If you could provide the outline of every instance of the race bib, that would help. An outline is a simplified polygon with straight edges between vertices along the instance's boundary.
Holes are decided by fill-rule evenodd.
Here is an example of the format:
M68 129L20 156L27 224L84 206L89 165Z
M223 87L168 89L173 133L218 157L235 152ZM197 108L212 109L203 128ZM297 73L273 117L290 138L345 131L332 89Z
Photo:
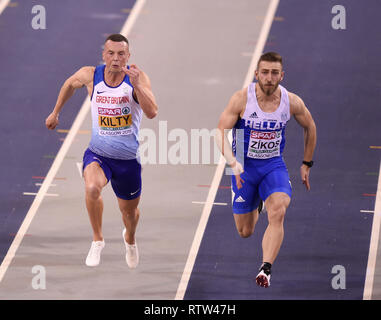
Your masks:
M251 130L247 156L251 158L258 159L268 159L274 157L280 156L280 147L282 139L281 131L261 131Z
M103 136L108 136L127 135L132 133L132 129L131 126L132 122L132 118L131 111L129 107L122 107L108 108L98 107L98 116L99 134Z

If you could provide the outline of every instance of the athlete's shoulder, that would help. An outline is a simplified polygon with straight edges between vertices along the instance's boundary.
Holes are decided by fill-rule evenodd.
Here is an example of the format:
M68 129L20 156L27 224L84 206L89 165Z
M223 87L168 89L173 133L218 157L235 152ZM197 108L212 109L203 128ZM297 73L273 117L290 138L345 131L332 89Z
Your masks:
M233 113L240 114L244 111L246 106L247 100L247 87L242 89L235 91L231 97L228 105L228 109L230 109Z
M288 91L289 100L290 104L290 113L293 115L297 114L303 111L304 108L306 108L304 102L301 97L294 93Z
M147 74L147 73L142 70L138 68L137 69L139 72L139 77L141 81L141 83L149 89L151 89L151 82L150 78Z
M77 71L82 73L85 74L94 74L96 67L94 66L84 66L82 67Z
M241 104L242 103L246 104L247 98L247 92L248 88L246 86L245 88L235 91L231 98L234 102Z
M300 107L303 103L303 100L296 94L292 92L288 91L289 102L290 104L290 108L296 108Z
M149 77L146 72L145 72L142 70L140 70L140 76L141 78L144 82L145 83L150 86L151 82L150 78Z
M94 67L86 66L79 69L66 80L66 83L70 86L76 89L84 86L88 86L91 85L92 81L93 81Z
M76 72L76 76L81 80L81 82L85 84L93 81L93 78L96 67L92 66L83 66Z

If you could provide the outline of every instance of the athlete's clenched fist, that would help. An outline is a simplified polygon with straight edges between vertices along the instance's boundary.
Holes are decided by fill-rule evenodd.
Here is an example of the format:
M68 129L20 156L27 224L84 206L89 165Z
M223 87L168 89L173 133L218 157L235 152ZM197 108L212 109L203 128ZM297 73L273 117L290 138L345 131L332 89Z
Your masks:
M51 130L54 130L58 124L59 123L58 119L58 115L57 114L53 112L47 117L45 123L47 128Z
M133 87L138 87L140 83L140 76L141 70L134 64L132 64L128 70L126 67L122 67L123 72L129 76L130 80L131 83Z

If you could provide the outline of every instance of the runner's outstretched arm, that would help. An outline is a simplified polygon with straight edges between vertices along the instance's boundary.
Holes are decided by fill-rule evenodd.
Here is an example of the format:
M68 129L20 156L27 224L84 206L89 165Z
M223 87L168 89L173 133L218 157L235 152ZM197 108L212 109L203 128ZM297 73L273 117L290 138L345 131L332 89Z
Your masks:
M242 186L241 182L244 182L240 176L243 171L242 164L239 163L234 155L227 135L229 131L233 128L239 117L244 105L245 105L244 101L246 96L245 89L236 92L231 98L227 106L221 115L219 120L218 127L216 132L215 139L217 145L222 154L225 158L227 163L231 167L236 178L237 186L240 189Z
M47 128L53 131L59 123L58 118L61 111L64 105L74 93L76 89L82 88L84 86L89 86L93 80L93 76L95 67L87 66L83 67L66 80L61 88L53 111L46 119L45 123Z
M311 114L305 105L301 98L294 94L290 94L290 109L291 113L304 130L304 156L303 160L308 162L313 160L313 156L316 144L317 135L316 132L316 126ZM306 165L302 164L300 170L302 182L306 185L307 190L310 190L310 186L309 179L310 168Z

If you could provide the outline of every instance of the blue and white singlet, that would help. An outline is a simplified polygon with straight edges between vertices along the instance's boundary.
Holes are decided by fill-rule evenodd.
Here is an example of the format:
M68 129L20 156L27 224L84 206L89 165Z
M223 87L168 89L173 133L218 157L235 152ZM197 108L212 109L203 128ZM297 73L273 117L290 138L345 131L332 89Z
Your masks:
M91 151L101 156L109 158L126 160L139 158L138 151L139 145L138 136L140 124L142 116L142 109L133 97L133 88L130 82L128 74L126 75L121 84L115 87L107 85L104 79L105 65L100 65L95 68L93 90L91 98L92 130L92 135L89 147Z
M280 85L281 93L281 99L280 104L274 112L270 113L265 112L259 107L255 91L255 83L251 83L248 87L247 94L247 103L243 117L239 119L233 129L233 150L236 154L236 145L244 143L244 154L245 164L252 161L270 159L276 157L281 157L285 143L285 129L287 121L290 119L290 109L288 93L286 89ZM238 129L242 129L244 134L236 134Z
M265 112L259 107L255 91L255 83L251 83L248 87L247 94L247 102L243 117L239 118L233 129L233 136L232 149L238 161L243 164L244 170L240 177L245 181L242 184L242 188L238 189L236 185L235 175L232 176L232 196L233 212L237 214L249 213L256 209L261 199L265 201L273 192L282 192L287 194L291 197L292 190L287 168L283 160L282 154L285 144L285 129L287 121L290 119L290 104L287 90L283 87L279 85L281 92L281 100L279 106L274 112L270 113Z

